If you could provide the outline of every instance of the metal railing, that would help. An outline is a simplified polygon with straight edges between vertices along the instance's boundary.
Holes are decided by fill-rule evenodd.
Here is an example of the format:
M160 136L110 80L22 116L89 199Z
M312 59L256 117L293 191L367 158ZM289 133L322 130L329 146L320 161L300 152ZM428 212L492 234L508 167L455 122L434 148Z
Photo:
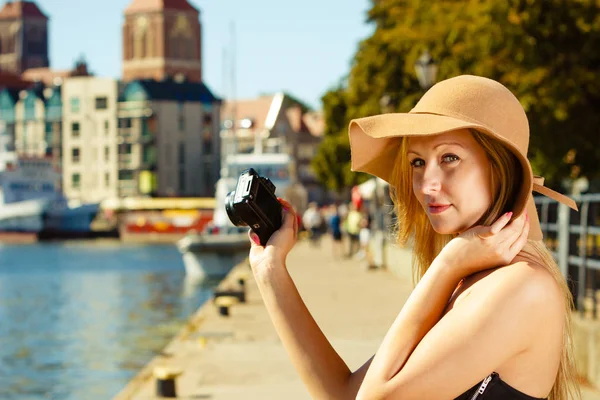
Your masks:
M598 298L598 294L600 279L600 194L586 194L573 197L579 207L579 212L572 210L566 206L546 197L535 197L535 201L538 211L545 243L551 251L569 285L574 296L577 310L583 312L589 308L589 298ZM600 304L596 304L596 308L600 310Z

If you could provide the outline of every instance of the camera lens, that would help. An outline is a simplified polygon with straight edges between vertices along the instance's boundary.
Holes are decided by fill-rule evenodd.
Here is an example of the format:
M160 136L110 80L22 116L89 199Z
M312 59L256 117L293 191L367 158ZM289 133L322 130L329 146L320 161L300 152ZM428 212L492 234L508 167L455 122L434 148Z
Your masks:
M248 225L237 215L233 206L233 202L235 193L235 191L230 191L227 195L225 199L225 208L228 216L230 220L235 226L243 227Z

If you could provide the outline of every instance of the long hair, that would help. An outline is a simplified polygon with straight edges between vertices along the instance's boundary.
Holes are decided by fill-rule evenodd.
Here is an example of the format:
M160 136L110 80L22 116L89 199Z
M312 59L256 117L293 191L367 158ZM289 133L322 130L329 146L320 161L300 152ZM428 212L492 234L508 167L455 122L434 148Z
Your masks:
M453 235L447 234L439 234L434 231L425 212L413 194L412 181L412 169L408 166L407 156L408 138L404 137L401 141L390 184L390 195L394 203L397 218L395 230L396 241L400 245L412 244L413 250L412 275L414 284L418 283L442 248L452 239ZM476 225L490 225L506 212L511 210L521 185L522 173L522 166L512 152L499 142L475 130L469 130L475 140L484 149L491 164L489 181L491 186L494 201ZM565 313L562 354L557 375L548 400L568 400L582 398L576 378L572 332L571 312L573 307L573 298L566 281L546 245L541 241L528 240L528 246L536 254L532 254L552 275L563 293Z

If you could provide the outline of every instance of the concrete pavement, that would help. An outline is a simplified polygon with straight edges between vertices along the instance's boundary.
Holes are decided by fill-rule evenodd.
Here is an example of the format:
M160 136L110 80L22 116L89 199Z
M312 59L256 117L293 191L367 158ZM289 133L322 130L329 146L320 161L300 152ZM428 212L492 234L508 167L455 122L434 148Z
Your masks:
M244 264L236 267L220 287L235 288L239 274L246 275L247 302L232 307L230 317L221 317L213 303L207 303L191 318L188 324L165 349L162 355L156 358L125 387L114 400L142 400L157 399L152 371L155 366L164 365L182 368L183 374L176 380L178 394L180 399L247 400L269 399L304 400L310 398L292 366L277 336L264 307L248 266ZM387 257L393 257L394 266L388 270L367 270L361 261L333 258L328 241L321 243L321 248L312 248L305 240L295 247L288 259L288 268L307 306L332 344L351 369L356 369L375 352L389 327L412 290L410 278L410 251L396 248L390 250ZM599 392L585 389L584 400L600 400Z

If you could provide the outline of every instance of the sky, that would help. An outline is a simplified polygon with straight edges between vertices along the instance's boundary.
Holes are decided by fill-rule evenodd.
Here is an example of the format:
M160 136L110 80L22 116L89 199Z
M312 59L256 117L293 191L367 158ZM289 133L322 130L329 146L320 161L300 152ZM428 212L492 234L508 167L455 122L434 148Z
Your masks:
M282 0L187 0L201 11L203 58L203 81L218 97L245 99L279 91L286 91L316 109L321 108L321 96L349 73L352 59L360 41L372 33L373 27L365 23L366 13L370 5L370 0L304 0L300 1ZM50 62L53 69L70 69L82 54L87 61L89 69L98 76L119 78L121 74L122 45L121 36L124 10L133 0L35 0L39 7L50 18L49 31ZM235 73L235 85L231 77ZM231 60L235 54L235 65Z

